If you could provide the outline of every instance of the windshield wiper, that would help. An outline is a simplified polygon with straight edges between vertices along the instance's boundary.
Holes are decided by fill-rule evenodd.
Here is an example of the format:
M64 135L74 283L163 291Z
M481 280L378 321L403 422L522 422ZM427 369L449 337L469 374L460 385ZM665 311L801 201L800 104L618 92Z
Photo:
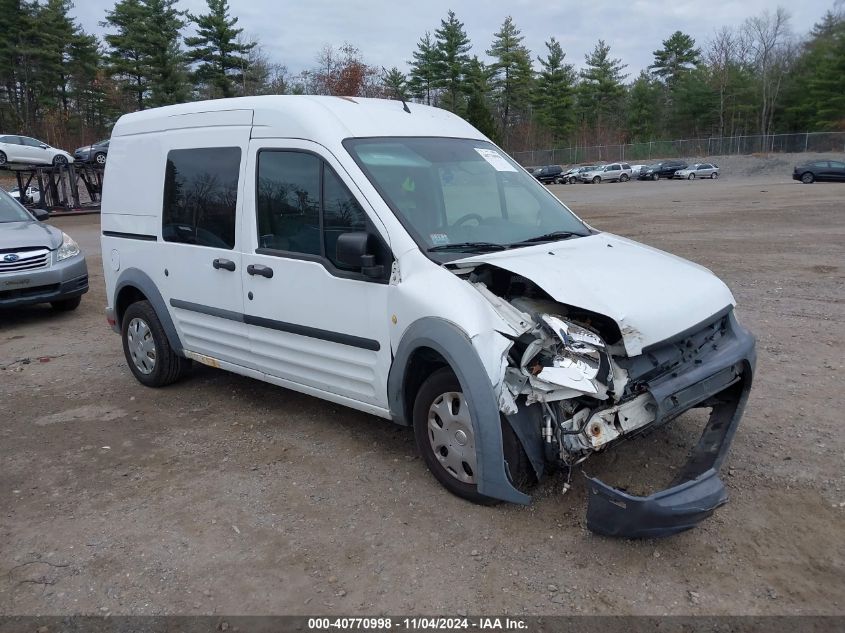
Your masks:
M444 252L448 251L485 252L506 250L509 246L488 242L463 242L457 243L434 246L427 249L428 252Z
M509 245L511 247L535 243L555 241L576 237L584 237L584 235L578 233L567 231L555 231L549 233L515 242Z

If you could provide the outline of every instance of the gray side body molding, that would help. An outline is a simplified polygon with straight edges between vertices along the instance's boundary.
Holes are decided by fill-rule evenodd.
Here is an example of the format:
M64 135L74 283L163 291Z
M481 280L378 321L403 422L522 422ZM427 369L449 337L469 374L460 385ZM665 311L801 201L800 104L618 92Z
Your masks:
M156 285L146 273L134 268L127 268L120 273L115 288L114 296L111 303L116 309L116 301L122 289L127 286L133 286L145 295L153 307L159 319L168 338L169 344L176 354L183 355L183 347L166 305Z
M483 365L467 335L454 324L443 319L431 317L425 317L416 321L408 327L396 351L388 378L388 398L391 412L398 423L410 423L404 418L405 404L403 394L405 382L405 372L412 354L419 348L428 347L440 354L448 363L458 379L470 410L474 430L478 472L478 492L489 497L516 503L529 504L532 498L518 490L509 482L505 469L499 412L494 391Z

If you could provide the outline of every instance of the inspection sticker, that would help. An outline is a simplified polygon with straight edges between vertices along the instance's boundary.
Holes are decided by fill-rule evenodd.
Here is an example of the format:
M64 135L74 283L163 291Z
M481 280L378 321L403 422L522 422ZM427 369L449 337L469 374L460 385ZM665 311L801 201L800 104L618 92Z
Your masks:
M483 148L474 148L477 153L483 158L497 171L504 172L515 172L518 170L510 164L500 153L494 150Z

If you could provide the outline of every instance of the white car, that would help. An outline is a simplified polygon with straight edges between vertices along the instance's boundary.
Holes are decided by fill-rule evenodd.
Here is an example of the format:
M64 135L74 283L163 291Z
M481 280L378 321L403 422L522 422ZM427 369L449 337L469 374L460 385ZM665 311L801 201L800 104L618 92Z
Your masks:
M59 165L74 162L73 156L63 150L54 148L43 142L29 137L16 135L0 135L0 166L9 163L44 165Z
M594 453L668 422L692 407L712 408L710 421L686 468L677 469L672 488L640 498L588 477L588 528L603 534L659 537L693 527L727 500L718 473L746 403L754 362L754 339L734 317L734 295L709 269L589 226L478 130L447 110L390 100L320 96L262 96L197 102L125 114L114 126L105 172L101 219L107 319L120 336L128 369L143 386L162 387L187 376L192 361L278 385L413 427L418 449L435 478L452 493L476 502L506 501L528 503L530 486L549 471L570 469ZM344 431L329 419L316 419L315 435ZM325 452L327 463L342 456Z
M638 177L641 173L643 169L647 167L647 165L641 164L634 164L636 165L631 165L631 171L632 169L631 177Z
M18 187L13 188L8 192L11 197L25 204L36 204L40 202L41 198L41 191L36 187L31 186L26 188L23 200L21 200L21 195Z
M719 167L710 163L699 163L688 166L687 168L675 171L673 178L682 179L710 178L715 179L719 177Z
M590 183L597 184L603 182L625 182L631 179L632 169L630 165L626 163L614 163L607 165L598 167L593 170L581 173L581 181Z

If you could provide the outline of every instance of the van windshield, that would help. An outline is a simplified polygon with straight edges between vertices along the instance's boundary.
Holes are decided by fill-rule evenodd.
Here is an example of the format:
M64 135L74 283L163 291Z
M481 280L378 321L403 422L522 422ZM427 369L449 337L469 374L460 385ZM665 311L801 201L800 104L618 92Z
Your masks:
M422 249L455 252L472 252L482 245L497 249L529 245L544 241L589 235L589 229L561 202L512 160L488 142L468 139L399 137L388 138L346 139L344 145L378 191Z

